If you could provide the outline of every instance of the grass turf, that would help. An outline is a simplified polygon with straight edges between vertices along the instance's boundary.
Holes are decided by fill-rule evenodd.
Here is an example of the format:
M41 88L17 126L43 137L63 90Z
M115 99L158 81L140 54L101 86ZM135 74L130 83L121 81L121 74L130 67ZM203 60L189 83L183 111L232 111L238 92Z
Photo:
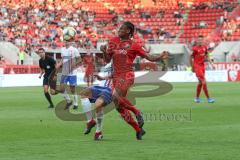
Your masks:
M104 137L103 141L93 141L93 131L90 135L84 136L83 132L85 125L83 122L68 122L62 121L56 117L53 109L47 109L47 104L40 87L6 88L0 88L0 160L57 160L77 160L81 159L86 160L110 160L114 159L119 160L133 160L137 159L146 160L194 160L234 160L240 159L239 147L240 137L240 119L239 114L240 110L239 91L240 84L236 83L209 83L209 90L211 95L216 99L216 103L212 104L205 103L197 104L193 103L193 97L195 93L195 83L173 83L174 89L168 94L156 97L137 99L137 106L145 113L146 123L144 127L147 132L142 141L136 141L133 129L126 125L124 121L120 119L118 113L114 111L104 116ZM63 98L60 96L54 96L55 104ZM139 89L145 89L144 87Z

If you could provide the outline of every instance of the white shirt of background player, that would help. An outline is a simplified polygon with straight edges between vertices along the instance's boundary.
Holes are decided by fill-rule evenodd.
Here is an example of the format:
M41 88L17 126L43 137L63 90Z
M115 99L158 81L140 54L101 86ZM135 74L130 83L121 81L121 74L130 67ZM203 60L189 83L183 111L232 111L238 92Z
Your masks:
M63 64L62 67L62 75L76 75L76 72L73 71L72 67L75 62L76 64L76 59L80 57L80 53L79 53L78 49L72 46L71 46L68 48L65 47L61 48L61 55Z
M111 77L112 75L113 70L112 66L112 62L111 62L107 64L103 67L103 71L100 75L100 76L105 77ZM111 87L111 78L108 79L99 81L99 84L97 85L104 87Z

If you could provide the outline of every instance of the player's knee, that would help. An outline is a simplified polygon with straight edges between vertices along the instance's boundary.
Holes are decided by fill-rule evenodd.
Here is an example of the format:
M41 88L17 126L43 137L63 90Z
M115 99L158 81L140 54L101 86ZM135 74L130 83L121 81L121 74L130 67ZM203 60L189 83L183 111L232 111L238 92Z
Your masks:
M202 85L202 81L200 80L197 82L201 85Z
M48 88L46 87L45 86L43 90L45 94L46 93L48 92Z
M201 84L205 84L206 82L207 81L203 78L200 79Z
M95 105L97 109L103 107L105 102L104 103L104 98L102 97L100 97L96 100Z
M206 81L204 79L201 83L203 84L201 85L205 85L206 83Z
M120 106L119 101L116 99L113 100L113 101L116 107L119 108Z

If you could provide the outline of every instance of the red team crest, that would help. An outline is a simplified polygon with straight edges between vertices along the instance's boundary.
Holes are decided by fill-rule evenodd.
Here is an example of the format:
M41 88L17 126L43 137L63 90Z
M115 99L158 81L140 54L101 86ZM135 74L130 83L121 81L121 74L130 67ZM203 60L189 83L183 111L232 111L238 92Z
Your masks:
M131 46L132 45L131 41L124 41L119 44L119 49L126 50L128 50Z

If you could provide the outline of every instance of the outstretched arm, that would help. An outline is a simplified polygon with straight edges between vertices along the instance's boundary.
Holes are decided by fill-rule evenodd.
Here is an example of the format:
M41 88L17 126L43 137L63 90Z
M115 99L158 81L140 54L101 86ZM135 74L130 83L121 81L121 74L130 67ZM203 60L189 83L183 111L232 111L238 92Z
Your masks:
M155 55L149 54L147 51L144 57L145 58L150 61L155 62L161 60L168 59L169 57L169 53L164 51L165 52L163 52L159 55Z
M150 46L147 48L144 44L143 48L144 48L146 53L150 53L151 51L151 46Z

